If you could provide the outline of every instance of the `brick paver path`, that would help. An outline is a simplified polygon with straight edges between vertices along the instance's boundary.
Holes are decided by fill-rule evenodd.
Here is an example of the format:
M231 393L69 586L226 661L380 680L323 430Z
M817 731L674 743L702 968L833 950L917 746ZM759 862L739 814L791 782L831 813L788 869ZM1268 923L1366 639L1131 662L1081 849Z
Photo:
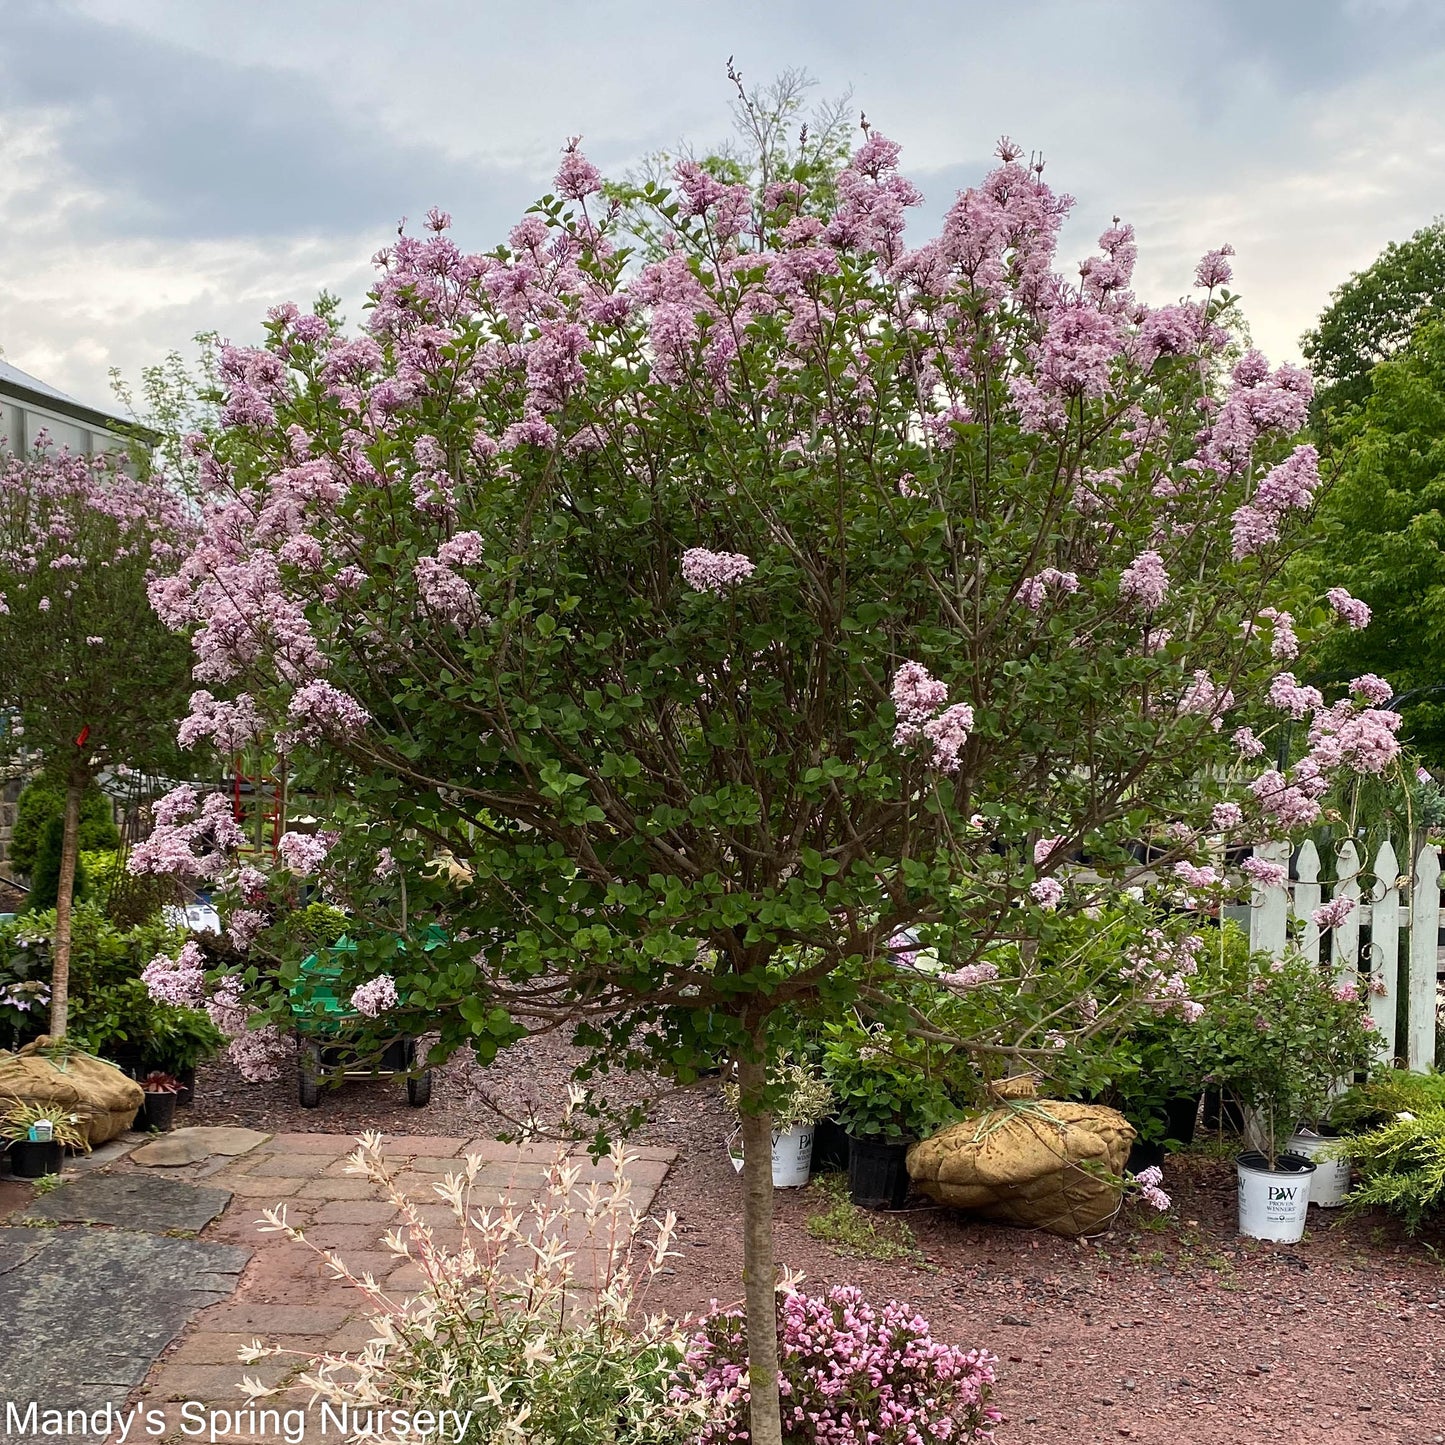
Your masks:
M163 1409L179 1441L181 1402L198 1402L235 1411L244 1404L238 1385L243 1374L280 1388L303 1367L307 1356L324 1350L358 1349L369 1336L367 1300L355 1288L333 1278L313 1251L278 1234L258 1233L261 1210L284 1202L289 1222L304 1227L308 1240L337 1252L355 1274L371 1272L390 1294L404 1296L415 1283L415 1267L398 1259L381 1243L397 1215L370 1180L346 1173L346 1158L357 1146L352 1136L282 1133L203 1180L233 1191L232 1203L201 1236L250 1246L256 1251L231 1299L198 1314L184 1335L153 1368L137 1398L148 1408ZM477 1207L507 1199L520 1204L537 1194L557 1153L556 1145L511 1145L488 1139L388 1136L383 1154L414 1201L430 1198L429 1184L462 1169L467 1155L480 1154L485 1161L472 1196ZM628 1170L634 1206L645 1215L676 1153L669 1149L639 1148ZM438 1201L422 1211L440 1243L454 1244L459 1234L452 1210ZM256 1338L299 1353L242 1367L236 1352ZM577 1276L585 1279L601 1242L578 1241ZM579 1148L576 1158L585 1166L580 1183L612 1177L608 1162L593 1167ZM262 1403L284 1409L305 1405L305 1394L287 1389ZM256 1441L282 1438L269 1430L253 1430L244 1426L219 1438Z

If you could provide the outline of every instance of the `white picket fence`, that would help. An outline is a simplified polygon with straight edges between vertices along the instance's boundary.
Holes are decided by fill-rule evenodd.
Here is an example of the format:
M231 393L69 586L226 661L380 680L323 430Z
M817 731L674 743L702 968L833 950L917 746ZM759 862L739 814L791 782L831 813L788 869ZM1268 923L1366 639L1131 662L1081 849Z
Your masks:
M1316 962L1321 961L1322 938L1310 915L1328 898L1348 897L1358 901L1348 920L1327 934L1325 958L1341 981L1354 981L1369 998L1369 1009L1389 1058L1400 1057L1411 1071L1424 1072L1436 1063L1436 1018L1440 968L1441 864L1435 847L1425 847L1417 854L1412 872L1402 873L1394 848L1388 841L1377 851L1372 869L1364 870L1354 842L1346 841L1336 851L1333 880L1321 880L1321 858L1313 841L1301 845L1288 885L1255 890L1250 917L1251 946L1278 955L1284 951L1293 915L1300 949ZM1254 849L1257 857L1289 865L1290 846L1279 842ZM1400 990L1407 994L1405 1038L1397 1039Z

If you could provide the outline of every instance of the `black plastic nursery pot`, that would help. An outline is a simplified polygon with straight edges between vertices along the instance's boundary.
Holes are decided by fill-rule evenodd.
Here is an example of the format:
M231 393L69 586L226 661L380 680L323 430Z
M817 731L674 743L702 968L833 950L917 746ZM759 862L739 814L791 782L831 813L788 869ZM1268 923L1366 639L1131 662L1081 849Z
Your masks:
M847 1132L835 1118L819 1119L815 1124L812 1164L814 1173L847 1170L849 1158L849 1138Z
M848 1175L850 1198L859 1207L870 1209L898 1209L905 1203L910 1188L906 1162L909 1143L872 1138L861 1138L849 1135Z
M1136 1174L1149 1167L1162 1168L1165 1161L1166 1149L1163 1141L1148 1143L1136 1139L1132 1145L1125 1165L1127 1173Z
M1244 1117L1242 1107L1231 1097L1224 1097L1218 1088L1211 1088L1204 1092L1202 1119L1205 1130L1241 1134L1244 1130Z
M143 1115L145 1127L150 1130L158 1132L168 1132L174 1128L176 1110L179 1096L174 1092L147 1092L144 1097L144 1108Z
M61 1172L64 1154L63 1145L55 1140L41 1142L26 1140L18 1140L11 1143L9 1152L12 1171L17 1178L36 1179Z
M1195 1138L1198 1115L1200 1111L1200 1096L1196 1094L1191 1096L1181 1096L1170 1101L1166 1107L1166 1138L1184 1146L1192 1144Z

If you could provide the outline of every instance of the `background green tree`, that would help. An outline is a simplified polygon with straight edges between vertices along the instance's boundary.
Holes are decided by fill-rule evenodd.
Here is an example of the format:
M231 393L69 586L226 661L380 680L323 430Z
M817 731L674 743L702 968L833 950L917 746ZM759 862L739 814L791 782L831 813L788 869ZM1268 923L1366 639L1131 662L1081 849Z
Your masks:
M1373 368L1407 348L1420 324L1440 314L1445 302L1445 218L1439 218L1403 242L1391 243L1369 267L1355 274L1333 292L1331 302L1302 343L1303 352L1316 377L1315 417L1328 429L1330 415L1362 405L1371 393Z
M1373 608L1373 623L1363 631L1335 630L1310 651L1309 671L1323 682L1338 682L1369 671L1386 677L1398 695L1417 694L1402 704L1406 737L1433 767L1445 767L1445 692L1430 691L1445 681L1445 320L1425 322L1395 359L1378 364L1369 374L1363 406L1337 419L1338 467L1331 486L1322 498L1318 539L1293 564L1297 576L1311 589L1339 584Z
M19 873L28 874L34 872L43 837L52 819L63 818L66 792L66 778L48 770L43 770L27 784L19 795L8 860ZM121 834L115 823L112 803L100 787L92 783L82 797L78 838L81 851L114 849L121 845Z

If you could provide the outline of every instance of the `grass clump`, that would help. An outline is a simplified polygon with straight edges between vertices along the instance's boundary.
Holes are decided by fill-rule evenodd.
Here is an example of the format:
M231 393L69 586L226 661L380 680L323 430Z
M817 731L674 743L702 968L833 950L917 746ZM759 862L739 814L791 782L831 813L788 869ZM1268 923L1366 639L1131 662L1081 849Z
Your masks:
M825 1173L812 1181L811 1193L825 1206L821 1212L811 1214L806 1224L808 1234L844 1255L884 1261L920 1259L921 1254L912 1231L903 1220L879 1215L860 1209L849 1197L845 1175Z

